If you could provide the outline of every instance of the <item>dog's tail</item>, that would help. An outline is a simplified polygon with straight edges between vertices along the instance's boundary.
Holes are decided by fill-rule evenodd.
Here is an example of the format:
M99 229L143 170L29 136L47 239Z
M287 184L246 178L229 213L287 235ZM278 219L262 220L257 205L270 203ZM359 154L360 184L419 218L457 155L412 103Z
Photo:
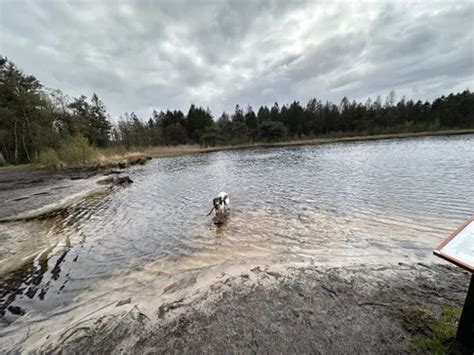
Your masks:
M206 216L208 216L213 212L214 208L213 206L212 209L210 211Z

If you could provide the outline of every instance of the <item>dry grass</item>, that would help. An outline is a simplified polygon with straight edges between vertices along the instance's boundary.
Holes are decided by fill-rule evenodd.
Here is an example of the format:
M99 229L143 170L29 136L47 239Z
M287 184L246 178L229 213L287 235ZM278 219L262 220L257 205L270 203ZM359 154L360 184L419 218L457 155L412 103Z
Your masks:
M125 166L137 164L142 164L151 158L166 157L197 153L207 151L208 149L195 145L178 145L180 146L164 147L153 147L141 149L139 148L134 148L131 150L127 150L123 147L116 147L103 149L99 149L94 164L100 167L104 167Z
M202 147L198 145L179 145L177 146L173 146L153 147L147 148L142 152L145 154L154 157L166 157L182 155L210 151L211 151L215 148L210 148Z

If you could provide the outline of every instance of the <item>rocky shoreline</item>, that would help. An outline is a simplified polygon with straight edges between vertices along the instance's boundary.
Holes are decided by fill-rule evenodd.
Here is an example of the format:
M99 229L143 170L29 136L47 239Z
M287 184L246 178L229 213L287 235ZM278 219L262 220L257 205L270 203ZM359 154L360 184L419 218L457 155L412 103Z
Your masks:
M358 265L330 268L318 266L266 266L260 265L248 266L237 271L219 274L211 285L191 296L178 298L171 302L160 302L149 300L154 306L134 302L133 298L116 304L111 310L87 317L63 331L55 338L45 339L41 346L35 349L39 352L66 353L227 353L404 353L412 352L410 345L412 335L406 328L405 321L418 306L439 313L445 307L461 307L465 297L470 275L457 268L442 264L399 264L397 265Z

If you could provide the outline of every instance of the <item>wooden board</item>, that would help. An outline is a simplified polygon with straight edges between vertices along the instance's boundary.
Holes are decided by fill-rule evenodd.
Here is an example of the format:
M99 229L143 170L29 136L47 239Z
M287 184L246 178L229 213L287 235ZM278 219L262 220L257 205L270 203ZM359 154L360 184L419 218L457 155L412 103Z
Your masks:
M456 265L474 273L474 216L469 219L455 231L434 250L435 255L453 263Z

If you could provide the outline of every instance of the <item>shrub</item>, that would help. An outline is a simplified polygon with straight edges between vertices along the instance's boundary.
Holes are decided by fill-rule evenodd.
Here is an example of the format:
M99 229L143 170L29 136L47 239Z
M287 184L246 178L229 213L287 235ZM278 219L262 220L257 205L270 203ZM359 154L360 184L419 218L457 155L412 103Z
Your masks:
M60 166L61 162L57 153L54 149L50 148L48 148L40 152L37 163L44 167L56 168Z
M76 136L69 142L64 144L59 151L59 157L62 162L69 166L82 166L87 165L93 162L97 155L97 150L89 144L88 140L81 136Z
M130 151L124 146L113 146L115 147L102 148L99 150L100 154L107 157L110 156L125 155ZM133 148L129 149L132 150L133 150Z

